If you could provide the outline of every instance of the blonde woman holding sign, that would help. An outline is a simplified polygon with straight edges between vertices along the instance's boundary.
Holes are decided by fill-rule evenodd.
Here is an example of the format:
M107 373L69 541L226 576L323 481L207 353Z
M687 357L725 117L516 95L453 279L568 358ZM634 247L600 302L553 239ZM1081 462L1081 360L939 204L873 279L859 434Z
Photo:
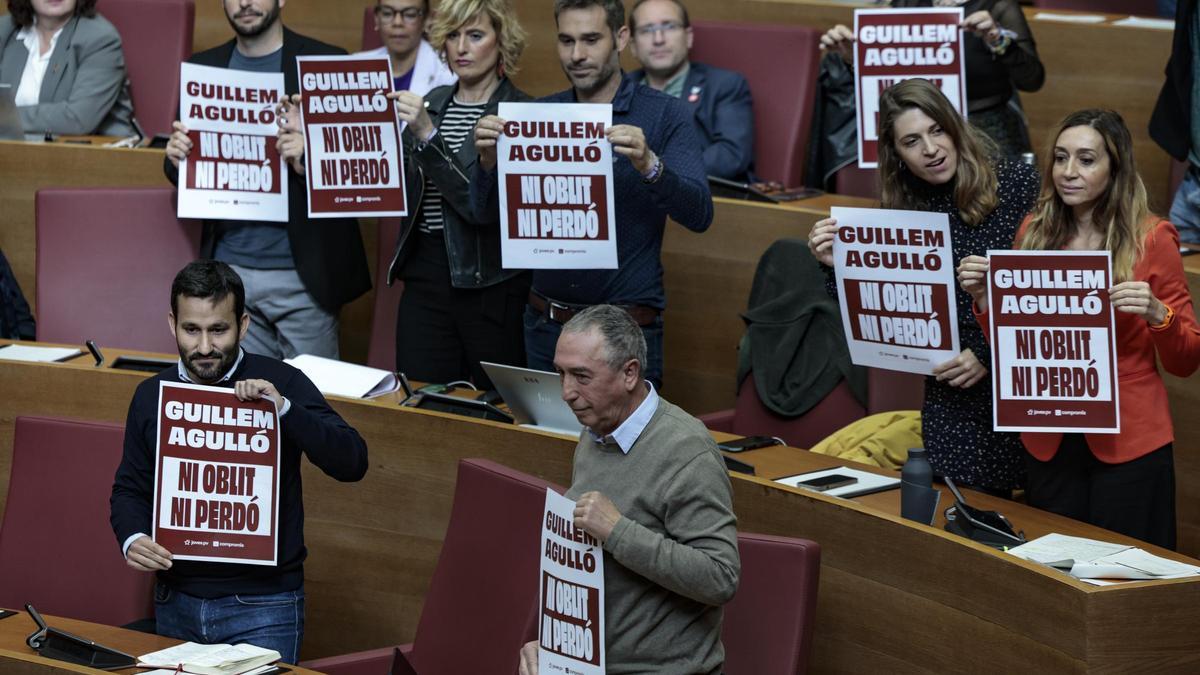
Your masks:
M1010 248L1017 227L1033 204L1038 182L1035 170L1023 164L995 159L996 148L983 133L967 125L938 88L922 78L903 81L884 91L880 99L879 173L883 208L941 212L949 216L953 259L984 254L990 248ZM1016 434L992 432L992 396L986 377L991 360L982 329L972 318L971 296L961 290L955 295L962 352L955 358L938 366L926 381L922 417L923 437L935 474L952 478L958 483L1004 496L1023 485L1023 449ZM816 222L809 238L809 248L823 265L833 267L832 246L839 224L831 218Z
M1091 109L1070 114L1061 122L1045 155L1047 164L1038 205L1017 236L1023 250L1109 250L1112 255L1115 284L1109 291L1116 318L1117 363L1121 428L1120 434L1022 433L1029 481L1026 497L1031 505L1087 522L1171 549L1175 547L1175 494L1172 445L1173 433L1165 386L1156 366L1156 357L1170 373L1184 378L1200 367L1200 336L1178 247L1179 237L1173 224L1149 213L1145 188L1135 166L1131 136L1121 117L1114 111ZM973 296L981 324L987 326L987 258L972 255L962 260L958 273L961 287Z
M492 387L479 361L489 361L521 366L525 364L522 315L530 284L529 272L501 267L499 222L479 222L470 210L469 177L478 158L474 142L470 142L475 125L482 116L496 114L499 102L530 100L506 78L515 72L526 38L507 0L449 0L441 4L430 28L430 40L458 77L457 84L434 89L424 98L408 90L392 93L400 119L407 124L404 136L410 214L404 218L387 278L389 285L399 278L406 283L397 318L397 368L415 379L440 383L469 379L482 388Z

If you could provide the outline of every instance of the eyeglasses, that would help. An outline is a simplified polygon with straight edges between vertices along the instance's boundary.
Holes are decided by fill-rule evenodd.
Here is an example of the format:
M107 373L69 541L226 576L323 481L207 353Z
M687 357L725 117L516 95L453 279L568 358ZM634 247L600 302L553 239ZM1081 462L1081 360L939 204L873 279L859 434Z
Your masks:
M385 6L376 6L374 11L376 16L381 22L388 23L392 22L395 17L399 16L404 24L410 24L420 19L425 16L425 10L422 8L411 7L400 10Z
M649 37L661 30L664 34L673 33L680 30L684 27L679 23L669 21L656 24L647 24L637 27L636 31L636 35Z

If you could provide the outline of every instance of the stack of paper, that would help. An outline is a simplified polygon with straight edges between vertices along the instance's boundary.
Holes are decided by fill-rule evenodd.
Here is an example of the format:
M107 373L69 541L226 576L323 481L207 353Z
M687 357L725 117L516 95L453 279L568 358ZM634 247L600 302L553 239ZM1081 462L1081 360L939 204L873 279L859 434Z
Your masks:
M831 469L819 470L778 479L775 482L801 489L812 489L801 483L828 475L836 474L852 478L853 482L843 486L821 491L823 494L836 497L849 498L897 488L900 484L901 479L859 470L844 466L840 466Z
M0 348L0 359L31 362L53 362L62 361L82 354L82 350L71 348L45 347L17 344L11 344Z
M387 371L306 354L284 361L303 372L323 394L354 398L371 398L399 390L399 381L395 374Z
M1009 550L1011 554L1023 559L1044 564L1062 570L1083 581L1097 585L1106 585L1115 581L1171 579L1200 575L1200 567L1156 556L1136 547L1058 534L1050 534Z
M192 642L187 642L182 644L138 657L138 667L147 668L162 668L169 672L195 673L201 675L244 675L265 670L281 658L280 652L247 644L229 645L224 644L204 645Z
M1035 20L1044 20L1066 22L1092 24L1103 23L1107 18L1102 15L1080 14L1068 14L1049 12L1038 12L1034 17Z

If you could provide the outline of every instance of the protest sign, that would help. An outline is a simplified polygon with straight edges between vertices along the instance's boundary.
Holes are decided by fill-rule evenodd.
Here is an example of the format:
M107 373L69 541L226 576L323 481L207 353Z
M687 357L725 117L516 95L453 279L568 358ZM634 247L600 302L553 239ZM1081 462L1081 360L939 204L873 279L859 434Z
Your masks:
M1119 433L1120 427L1118 398L1114 315L1107 289L1112 286L1110 253L1089 251L989 251L989 310L991 337L994 429L1000 431Z
M910 9L855 9L855 42L854 49L855 87L858 122L858 167L873 168L878 166L879 110L880 95L885 89L902 80L919 77L930 80L942 91L955 109L966 116L965 62L959 25L963 18L962 8L914 8Z
M152 539L172 552L174 559L276 565L277 549L280 432L278 414L273 400L239 401L232 389L166 382L160 383Z
M539 672L578 675L601 675L605 674L604 635L604 581L602 548L599 541L573 524L574 501L547 489L542 528L539 587Z
M854 364L929 375L935 366L960 354L955 291L955 283L948 218L944 213L832 207L831 215L839 225L833 245L834 266L844 328L851 357Z
M611 104L518 103L499 103L499 116L507 122L497 145L502 262L505 269L614 269L618 266L613 191L613 154L604 132L611 124Z
M182 63L181 68L180 93L180 118L193 145L190 154L179 164L177 216L181 218L226 219L284 222L288 220L288 185L287 172L276 147L278 127L276 109L285 94L283 73L260 73Z
M305 56L296 58L302 99L301 114L305 132L308 216L315 218L353 217L399 217L407 214L400 129L393 103L385 97L392 89L391 63L388 57L324 56Z

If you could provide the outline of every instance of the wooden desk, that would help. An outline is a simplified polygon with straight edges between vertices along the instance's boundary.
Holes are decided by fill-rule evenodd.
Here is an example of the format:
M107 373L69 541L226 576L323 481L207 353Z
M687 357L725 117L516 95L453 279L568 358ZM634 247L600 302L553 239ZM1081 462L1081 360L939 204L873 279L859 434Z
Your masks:
M36 625L26 612L21 611L16 615L0 620L0 673L7 675L55 675L61 673L77 673L89 675L97 675L105 671L41 657L25 643L26 638L36 630ZM148 653L179 644L179 640L79 620L43 615L47 625L93 641L102 645L136 656ZM289 671L298 675L319 675L318 672L288 665ZM134 674L145 670L131 668L111 672Z
M882 493L851 501L779 486L766 479L733 474L734 504L741 530L815 539L824 548L813 670L862 672L933 671L1046 672L1122 671L1145 666L1167 669L1200 666L1200 580L1184 580L1097 588L960 538L898 518L898 492ZM396 407L394 402L330 398L334 408L359 430L370 446L370 469L361 484L337 484L305 462L308 619L304 658L411 641L449 517L458 459L484 457L564 485L569 481L573 440L507 425ZM0 390L23 395L0 397L0 503L6 491L14 417L31 413L122 422L132 391L143 375L92 367L85 358L83 365L0 362ZM1033 536L1050 531L1121 541L1120 537L1011 503L971 495L985 508L1000 507L1017 526ZM832 460L793 449L771 448L741 454L768 476L830 465Z

